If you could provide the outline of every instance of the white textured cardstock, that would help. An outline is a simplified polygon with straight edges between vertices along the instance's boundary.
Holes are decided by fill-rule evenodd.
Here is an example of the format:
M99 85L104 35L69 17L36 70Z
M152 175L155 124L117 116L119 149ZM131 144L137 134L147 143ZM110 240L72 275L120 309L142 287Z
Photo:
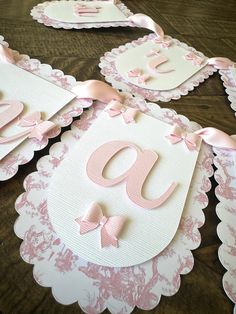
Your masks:
M98 23L113 22L128 21L127 17L119 9L116 5L109 1L54 1L44 9L44 14L54 20L55 20L67 23ZM73 10L74 6L79 4L84 5L87 7L95 6L100 7L99 12L95 14L91 14L87 13L88 16L84 16L82 15L78 16L74 14Z
M42 120L48 120L67 104L76 96L72 93L31 73L16 66L16 65L0 62L0 101L9 100L18 100L24 104L24 110L20 117L38 111L42 113ZM1 132L1 136L12 136L27 129L19 126L18 125L19 119L17 119L13 122L8 124ZM3 158L21 143L25 140L26 136L19 139L8 143L0 144L0 160ZM7 108L0 107L0 114Z
M190 52L173 42L169 48L162 48L160 44L154 43L153 41L149 41L137 47L130 47L129 49L117 56L115 65L118 73L127 81L142 88L147 89L161 91L175 89L207 65L207 59L206 57L200 66L192 64L192 61L185 60L184 56ZM172 69L175 70L168 73L156 74L150 73L147 67L147 63L154 57L147 57L147 55L152 49L156 49L160 49L160 54L167 57L168 61L160 65L157 69L164 70ZM150 75L150 79L144 83L139 83L137 77L128 77L128 72L136 68L141 69L143 75Z
M126 124L121 116L112 118L104 111L78 142L73 149L62 162L55 172L50 182L48 194L48 210L51 222L55 231L68 248L86 260L100 265L116 267L130 266L142 263L152 258L161 252L172 240L177 230L184 207L198 155L198 151L189 151L183 142L175 145L170 144L165 136L170 132L172 126L142 113L138 114L136 123ZM143 196L148 199L156 199L174 182L178 183L176 189L166 202L159 207L151 210L144 209L134 204L127 196L125 182L108 188L97 185L88 178L86 171L86 165L91 154L103 144L114 140L123 140L133 143L143 150L147 149L154 151L159 155L158 162L153 168L145 183L143 190ZM96 202L100 204L106 216L121 215L126 217L125 227L119 239L119 248L110 247L100 248L100 228L80 236L79 227L75 220L86 212L92 202ZM106 167L106 177L117 177L131 166L136 158L136 154L132 149L127 149L118 154Z

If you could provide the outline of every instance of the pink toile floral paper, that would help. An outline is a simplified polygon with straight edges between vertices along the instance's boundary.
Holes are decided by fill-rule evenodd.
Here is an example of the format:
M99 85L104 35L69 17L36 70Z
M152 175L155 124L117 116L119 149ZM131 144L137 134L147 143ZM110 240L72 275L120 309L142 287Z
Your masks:
M167 248L156 257L142 264L131 267L115 268L101 266L85 261L68 249L53 230L47 211L47 191L52 175L66 155L89 127L106 105L98 101L95 106L83 114L81 118L73 123L70 131L63 133L61 140L50 148L50 155L42 157L37 163L37 171L27 176L24 182L25 193L19 196L16 202L15 207L19 215L14 227L16 235L23 240L19 251L23 260L34 265L33 272L35 280L44 287L51 287L55 299L62 304L70 304L77 301L84 312L91 313L101 313L106 307L113 313L130 313L136 306L142 309L149 310L157 306L160 301L162 295L171 296L177 292L181 282L180 275L189 273L193 267L194 259L191 250L195 249L200 245L201 239L198 229L204 224L204 214L202 210L208 203L207 193L211 187L209 177L213 175L213 154L209 146L203 144L199 157L186 204L177 233ZM141 98L134 98L129 94L125 94L125 105L138 107L142 111L170 124L176 123L181 126L185 126L192 131L198 129L199 125L169 109L161 109L158 105L146 102Z
M167 102L171 100L178 100L181 96L186 95L201 83L205 80L216 71L212 66L208 65L199 71L188 80L183 83L179 87L172 90L164 91L158 91L147 89L142 88L135 85L127 81L118 73L116 68L115 63L117 56L131 48L136 47L154 39L156 35L153 33L119 47L111 50L110 52L106 52L104 56L100 60L99 68L101 68L101 72L105 77L106 81L112 84L112 86L123 91L131 93L136 96L140 96L151 101L160 101ZM190 47L176 39L171 38L170 36L166 36L166 40L173 40L177 45L202 57L205 56L201 53L196 51L194 48Z
M25 164L33 158L34 152L43 149L48 143L48 138L54 138L61 132L61 128L67 126L72 123L74 117L80 116L83 112L83 108L86 108L92 105L92 101L87 99L75 99L58 112L50 121L54 122L57 126L49 133L47 139L44 138L41 142L35 139L27 139L20 145L0 161L0 181L6 180L12 177L17 173L19 165ZM74 77L65 74L59 70L55 70L49 65L45 64L41 64L39 60L33 59L26 55L20 55L18 52L14 51L14 55L17 61L16 65L45 79L65 89L70 90L77 83ZM0 44L8 46L1 35L0 37Z
M219 248L218 253L220 261L227 271L223 277L223 287L228 297L236 304L236 153L235 151L230 151L215 149L216 155L214 159L214 163L217 168L215 174L215 178L218 184L215 191L216 195L219 200L219 202L216 208L216 213L221 221L217 228L217 232L222 244ZM235 306L234 310L236 313L236 305ZM234 137L236 140L236 134Z
M219 72L221 76L225 90L228 95L228 100L230 101L230 105L232 109L236 112L236 83L233 78L232 73L233 72L229 69L227 70L220 70ZM236 113L235 114L236 116Z
M44 24L45 26L49 26L59 29L57 28L70 29L96 28L107 27L117 27L121 26L125 27L129 26L130 27L134 27L132 23L126 22L117 22L95 23L69 23L58 21L51 19L44 14L45 7L46 8L52 2L46 1L35 6L31 11L31 16L40 23ZM116 6L128 17L134 14L121 2L122 1L117 0ZM88 1L92 1L94 0L90 0Z

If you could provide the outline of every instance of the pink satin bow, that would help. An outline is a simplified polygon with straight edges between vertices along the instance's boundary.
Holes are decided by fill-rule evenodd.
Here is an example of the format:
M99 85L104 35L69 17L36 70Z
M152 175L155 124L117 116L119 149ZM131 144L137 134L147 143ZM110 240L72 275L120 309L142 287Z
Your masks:
M100 236L101 238L101 248L107 247L111 245L118 248L118 238L121 231L123 227L125 220L124 216L114 216L108 217L104 216L101 208L98 203L92 203L90 207L84 215L83 217L79 217L74 220L80 225L80 234L82 235L91 231L101 226Z
M2 62L14 64L15 62L12 51L11 49L7 47L2 45L1 43L0 45L0 59Z
M7 143L11 142L20 138L27 136L27 138L35 138L41 141L46 133L54 127L55 125L53 122L49 121L42 121L40 112L35 112L23 118L22 118L19 124L19 126L24 127L29 127L29 129L12 136L8 137L0 137L0 144Z
M112 101L107 107L105 110L109 115L110 117L114 117L119 115L121 114L126 124L127 123L131 123L135 122L135 119L138 112L138 109L134 108L126 107L124 105L117 101Z
M193 52L191 52L187 53L184 57L184 59L188 61L192 61L193 65L198 66L199 66L203 63L204 59L200 57Z
M166 136L167 139L173 144L180 143L178 142L184 141L184 142L186 146L190 151L197 150L200 142L201 140L200 136L194 133L189 133L184 130L180 127L176 125L174 125L169 135Z
M220 57L214 57L216 58L212 58L208 59L208 64L213 66L217 69L222 70L226 70L232 68L236 67L235 66L235 63L229 59L228 58Z
M155 38L154 41L155 43L161 45L162 48L169 48L171 46L172 42L172 40L168 40L163 38L158 37L160 38Z
M180 143L178 142L184 141L186 145L190 151L198 149L201 139L206 143L210 145L218 148L225 149L236 150L236 141L226 133L218 129L212 127L204 128L198 130L193 133L188 133L180 127L176 125L174 125L169 135L165 137L173 144Z
M71 91L79 97L77 98L85 98L97 100L108 104L109 102L113 100L122 101L122 97L117 90L113 88L109 85L101 81L97 80L89 80L82 82L78 82L76 86L73 87Z

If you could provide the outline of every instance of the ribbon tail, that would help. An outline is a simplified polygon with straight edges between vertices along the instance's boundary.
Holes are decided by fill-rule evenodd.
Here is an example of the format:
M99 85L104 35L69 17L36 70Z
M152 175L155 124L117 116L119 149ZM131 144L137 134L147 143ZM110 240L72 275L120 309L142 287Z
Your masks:
M118 247L118 239L115 237L110 235L107 231L104 225L101 229L101 248L112 246L116 247L117 249Z
M187 147L189 151L193 151L196 150L197 146L195 143L190 142L187 140L185 140L185 144Z
M218 148L222 148L236 150L236 141L226 133L222 131L212 127L208 127L210 128L204 128L199 130L194 133L198 135L206 142L206 143L210 145Z

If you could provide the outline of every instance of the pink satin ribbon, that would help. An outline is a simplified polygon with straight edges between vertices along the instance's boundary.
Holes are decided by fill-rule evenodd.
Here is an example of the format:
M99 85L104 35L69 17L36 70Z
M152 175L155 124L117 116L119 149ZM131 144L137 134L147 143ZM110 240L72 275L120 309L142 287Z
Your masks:
M105 110L109 115L110 117L114 117L120 115L122 115L123 119L124 119L125 123L131 123L135 122L135 119L138 112L138 109L129 107L126 107L121 103L117 101L112 101L107 107Z
M0 137L0 144L7 143L11 142L20 138L27 136L27 138L35 138L41 141L47 132L52 129L55 125L53 122L49 121L42 121L40 112L35 112L23 118L22 118L19 124L19 126L25 127L29 127L30 128L25 131L21 132L13 136L7 137Z
M101 81L97 80L88 80L83 82L79 82L75 87L73 87L71 91L79 97L77 98L86 98L91 99L98 100L104 103L108 104L110 101L115 100L122 102L123 98L122 95L120 95L118 91L113 88L109 85Z
M220 57L214 57L216 58L212 58L208 59L208 64L213 66L217 69L221 70L225 70L230 69L235 67L235 63L229 59L228 58Z
M236 142L234 139L224 132L215 128L211 127L205 128L198 130L193 133L189 133L184 130L180 127L176 125L174 125L170 133L165 137L173 144L175 144L184 141L187 147L190 151L197 150L199 146L201 139L206 143L217 148L228 149L236 150Z
M104 216L101 208L98 203L92 203L90 207L84 215L84 216L76 218L75 220L80 226L80 234L82 235L94 230L100 226L101 226L100 236L101 238L101 248L107 247L111 245L118 248L118 238L121 231L123 227L125 220L124 216L114 216L108 217Z
M160 39L164 39L164 32L160 25L159 25L153 21L150 17L144 14L139 13L131 16L128 18L130 22L136 26L144 28L146 28L153 31L157 36L158 37L160 37Z
M200 57L193 52L191 52L187 53L184 57L184 59L188 61L192 61L193 65L198 66L199 66L203 63L204 59Z
M2 62L14 64L15 62L12 51L11 49L7 47L2 45L1 43L0 45L0 59Z
M194 133L201 137L204 141L205 142L210 145L218 148L227 149L236 150L236 141L226 133L218 129L212 127L208 127L195 131Z

